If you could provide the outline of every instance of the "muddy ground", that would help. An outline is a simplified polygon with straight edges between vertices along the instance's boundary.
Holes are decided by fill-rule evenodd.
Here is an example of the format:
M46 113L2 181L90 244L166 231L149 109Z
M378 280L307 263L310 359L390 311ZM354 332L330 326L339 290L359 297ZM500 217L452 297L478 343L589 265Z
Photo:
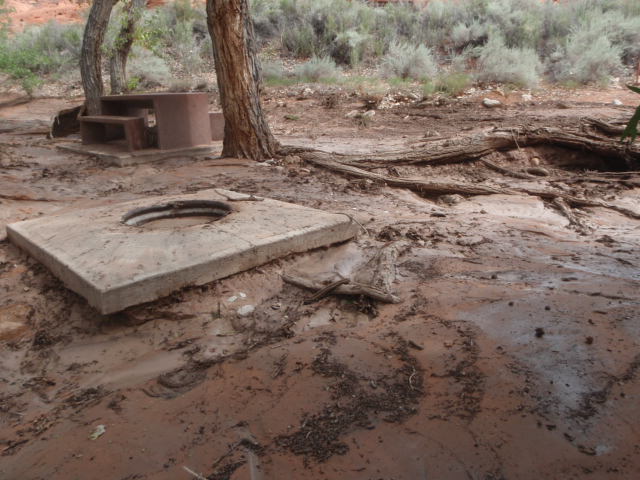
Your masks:
M640 298L640 222L601 207L576 211L588 229L578 232L558 210L536 197L526 195L426 198L405 190L347 178L293 161L261 164L239 159L176 158L153 164L122 168L102 165L99 160L60 151L42 132L52 114L79 99L43 99L0 110L0 425L0 479L364 479L631 479L640 477ZM38 263L5 240L4 224L51 213L151 196L191 192L219 186L336 212L358 215L365 227L356 241L286 258L205 286L184 289L167 298L102 317ZM498 126L571 124L584 115L611 118L630 116L634 99L620 90L569 92L558 91L525 104L515 92L499 110L483 109L480 96L423 105L405 97L364 124L344 115L363 106L359 96L294 89L268 91L265 103L271 125L281 142L350 153L415 148L432 139ZM398 169L395 174L496 185L545 186L550 177L585 178L584 168L611 170L610 163L583 153L540 146L496 155L493 160L514 170L541 164L551 175L537 180L516 180L488 170L479 163ZM400 250L393 289L403 302L388 305L361 298L331 296L305 305L310 292L283 283L280 274L299 272L321 281L347 274L390 241ZM636 175L609 182L556 183L565 192L604 199L640 211ZM257 307L250 317L238 317L236 309L247 304ZM90 439L100 424L105 432ZM628 106L612 106L615 97Z

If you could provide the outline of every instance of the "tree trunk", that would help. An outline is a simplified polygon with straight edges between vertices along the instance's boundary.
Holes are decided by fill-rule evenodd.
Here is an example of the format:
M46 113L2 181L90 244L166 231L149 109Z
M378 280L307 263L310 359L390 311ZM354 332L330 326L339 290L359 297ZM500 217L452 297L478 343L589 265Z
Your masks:
M273 157L276 153L278 144L271 132L263 112L260 101L261 77L255 46L253 26L249 13L248 0L207 0L207 22L212 41L220 98L225 121L225 130L222 156L247 158L258 160Z
M82 45L80 63L80 68L85 97L85 101L88 115L95 115L100 114L100 97L103 93L103 87L101 69L101 50L104 37L112 9L115 4L119 0L94 0L87 21L85 28Z
M136 25L140 18L142 11L148 0L126 0L123 10L123 22L114 47L114 51L110 59L110 76L111 94L119 94L128 91L126 73L126 67L129 54L134 40L134 36Z

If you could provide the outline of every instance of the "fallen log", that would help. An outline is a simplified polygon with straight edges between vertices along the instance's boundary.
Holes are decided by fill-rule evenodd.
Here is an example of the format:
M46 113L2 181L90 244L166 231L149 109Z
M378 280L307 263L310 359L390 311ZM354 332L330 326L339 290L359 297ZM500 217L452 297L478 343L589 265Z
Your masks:
M497 194L516 195L521 194L535 196L552 201L559 197L573 207L602 207L617 211L631 218L640 219L640 214L629 209L598 200L591 200L552 190L540 190L524 188L506 188L460 183L452 183L434 182L419 178L395 177L369 171L342 163L329 154L316 151L306 151L302 152L298 150L297 154L306 162L352 177L368 179L385 183L390 186L410 189L424 195L462 194L467 195L488 195Z
M316 153L329 155L342 164L363 168L375 168L406 165L439 165L465 162L478 159L497 151L504 151L541 144L591 152L612 160L617 160L615 167L625 166L630 169L640 168L640 142L628 144L615 139L594 136L584 133L580 127L584 122L569 130L552 127L529 127L521 126L508 129L495 129L469 135L459 136L427 143L422 148L371 155L350 155L324 152L307 148L291 147L281 147L281 155L293 154Z

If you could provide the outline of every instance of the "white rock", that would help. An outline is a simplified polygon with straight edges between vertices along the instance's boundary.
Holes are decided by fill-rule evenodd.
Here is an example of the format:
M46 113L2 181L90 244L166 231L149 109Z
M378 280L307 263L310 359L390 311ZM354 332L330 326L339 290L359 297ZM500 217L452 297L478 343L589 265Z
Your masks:
M533 100L533 96L530 94L522 94L522 100L525 102L531 102Z
M373 110L368 110L362 114L362 117L367 118L371 118L375 116L375 111Z
M344 116L347 118L354 118L360 115L360 112L357 110L353 110L349 112Z
M255 306L251 305L245 305L237 309L237 314L242 317L249 315L254 312L255 308Z
M484 98L482 102L483 106L487 107L488 108L495 108L501 105L500 101L488 98Z
M227 302L231 303L235 302L238 298L238 297L234 295L234 296L229 297L227 300Z
M618 99L614 99L612 102L613 105L619 106L623 105L623 102Z
M241 292L239 292L238 295L240 298L245 298L248 296L245 293Z

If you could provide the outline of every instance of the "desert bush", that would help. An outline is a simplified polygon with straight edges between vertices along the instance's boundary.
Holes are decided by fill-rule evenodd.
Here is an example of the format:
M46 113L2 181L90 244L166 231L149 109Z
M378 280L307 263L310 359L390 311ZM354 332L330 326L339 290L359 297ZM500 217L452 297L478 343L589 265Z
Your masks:
M382 60L382 66L383 74L388 77L398 77L404 79L409 79L419 80L433 77L437 72L437 67L432 51L423 45L416 46L404 43L393 43L390 48L389 51Z
M44 25L29 27L22 32L0 41L0 70L21 81L26 91L30 93L36 87L42 83L42 77L47 75L58 74L72 68L77 68L81 48L82 28L78 25L63 25L51 22Z
M555 51L550 55L547 64L547 70L553 79L564 83L573 82L581 84L592 83L606 84L612 75L622 73L622 58L625 51L621 39L634 36L634 32L624 29L624 18L620 16L618 12L610 12L594 11L589 13L585 22L578 27L574 28L563 44L557 46ZM629 46L628 54L634 56L637 47Z
M341 73L335 62L330 57L313 57L312 59L300 65L296 69L296 75L301 81L312 82L332 82L337 80Z
M463 94L472 84L472 77L465 73L449 73L438 77L435 86L436 90L451 96L458 96Z
M5 0L0 0L0 41L3 41L6 37L10 27L11 23L11 19L10 14L13 10L7 6Z
M508 47L501 36L493 34L484 46L474 49L468 53L477 58L477 69L476 78L482 82L492 82L507 83L524 87L533 87L538 84L542 70L542 65L535 51L527 47Z
M262 77L265 84L272 86L286 86L294 84L298 82L298 78L286 72L283 66L282 62L269 60L262 60L261 65Z
M134 90L140 88L151 88L168 84L171 79L171 73L169 67L164 59L156 55L152 51L138 46L134 46L131 52L129 60L127 64L127 72L129 80L129 89Z

